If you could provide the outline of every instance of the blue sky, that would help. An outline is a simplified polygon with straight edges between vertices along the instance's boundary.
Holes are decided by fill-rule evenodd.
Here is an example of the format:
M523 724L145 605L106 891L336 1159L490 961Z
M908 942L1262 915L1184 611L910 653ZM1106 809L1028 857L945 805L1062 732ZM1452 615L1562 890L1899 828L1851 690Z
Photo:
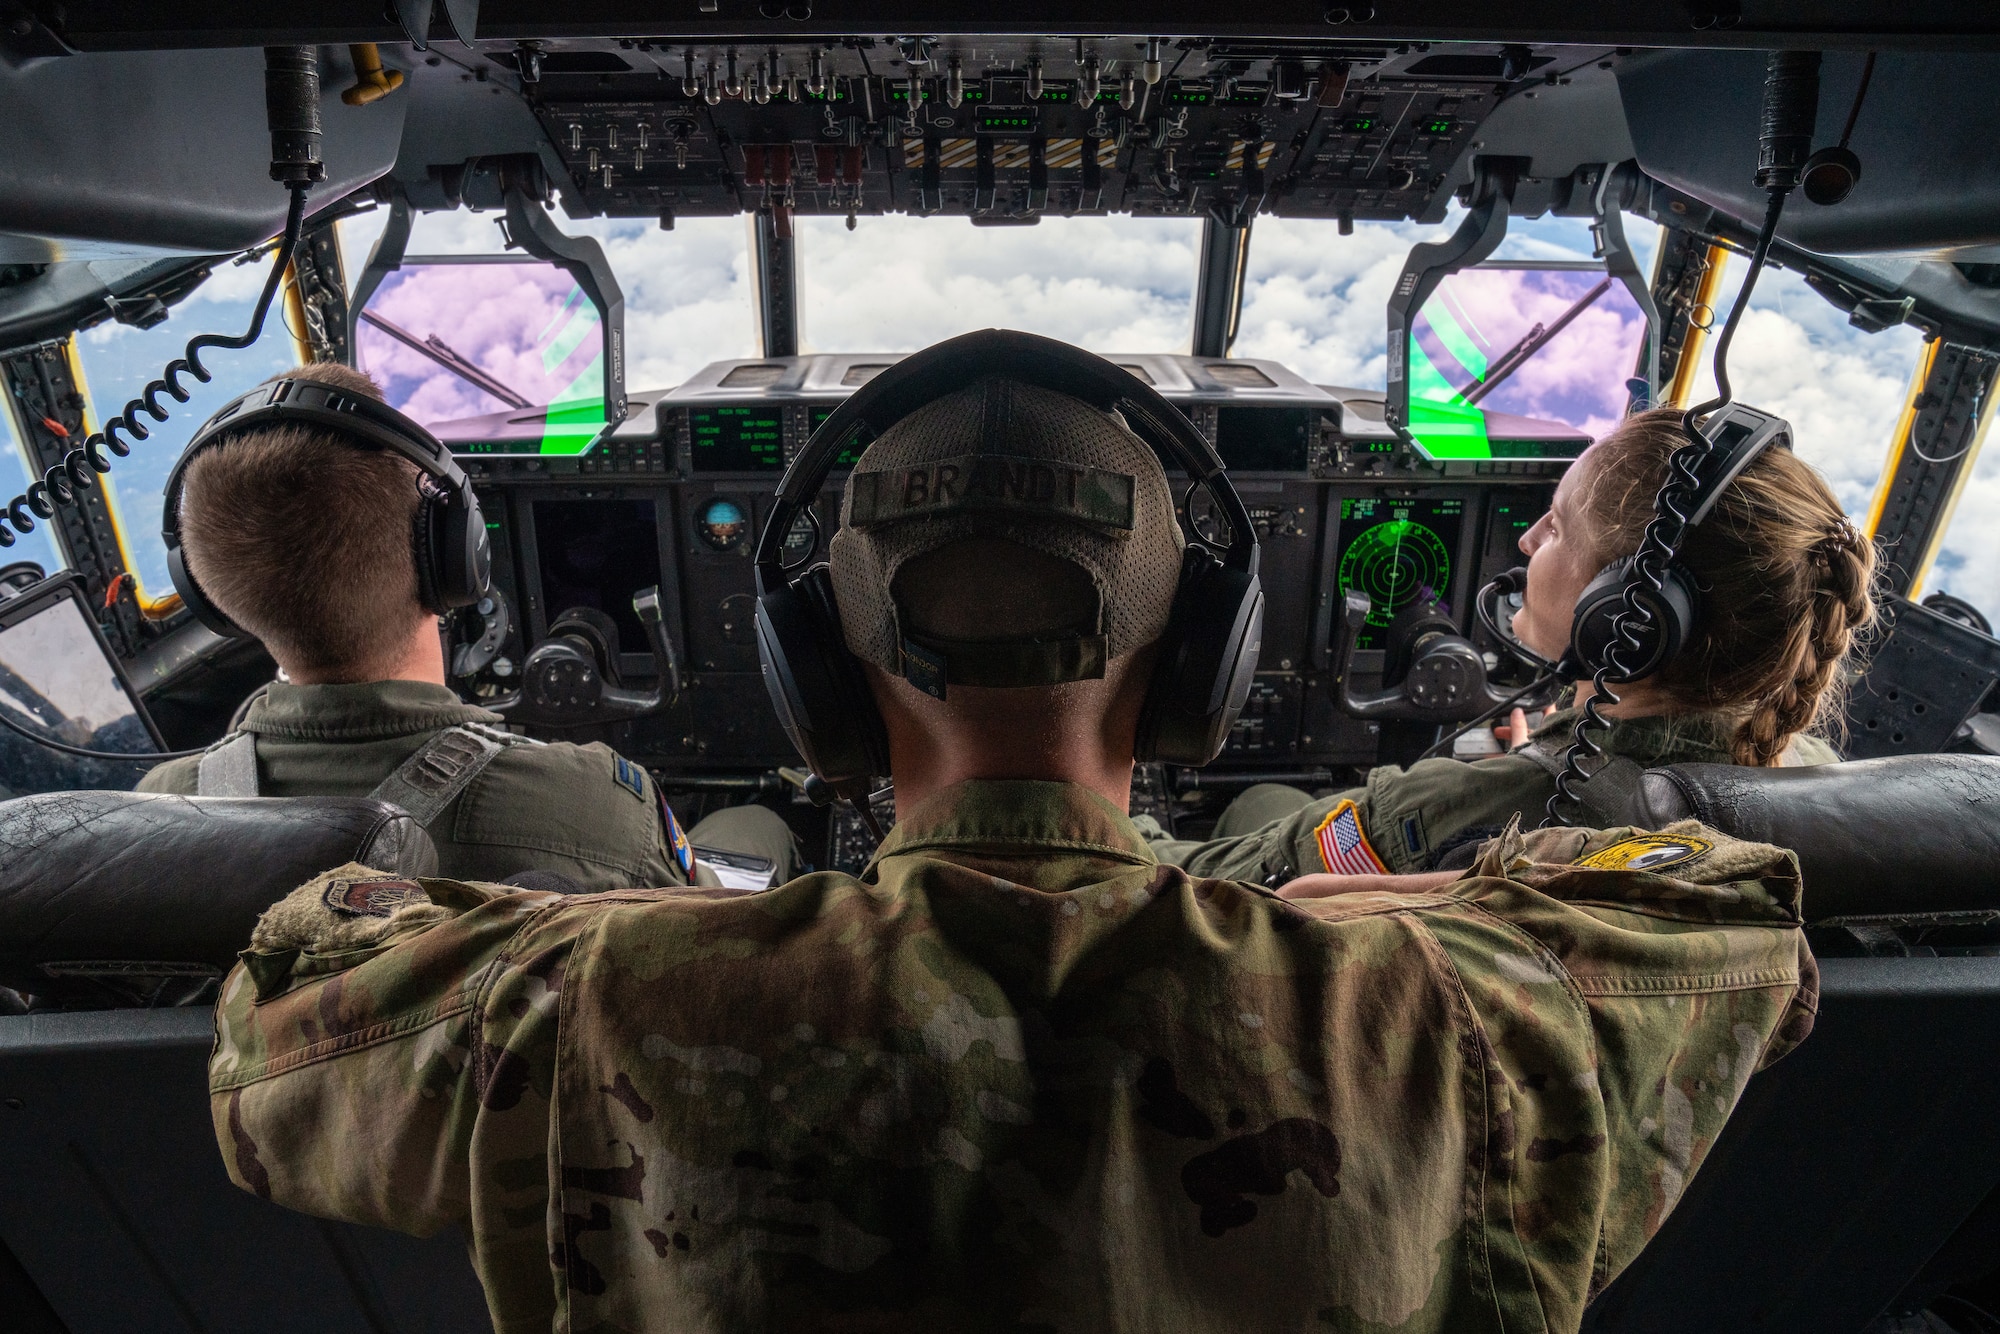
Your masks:
M880 218L798 220L803 334L809 350L905 351L969 329L1000 325L1044 333L1103 351L1182 351L1187 345L1200 227L1191 219L1051 218L1031 228L975 228L961 219ZM1826 473L1850 513L1865 517L1922 342L1912 329L1864 335L1793 275L1770 271L1760 283L1732 353L1732 375L1742 400L1782 413L1794 423L1800 453ZM1410 244L1442 235L1452 225L1361 224L1343 238L1330 222L1260 218L1254 228L1237 356L1275 358L1316 382L1365 387L1383 384L1383 302ZM602 239L626 290L629 386L635 390L671 387L709 361L757 355L745 219L684 219L671 234L643 221L562 222ZM96 412L116 409L192 331L241 328L262 275L262 265L224 269L152 332L102 325L80 341ZM247 353L216 353L219 378L113 473L137 564L150 594L165 589L157 539L159 485L193 422L292 355L275 319L265 340ZM1931 581L2000 613L2000 453L1979 461ZM494 213L421 215L410 253L493 252L500 242ZM1588 258L1590 241L1582 220L1547 218L1515 224L1497 258ZM350 275L358 269L380 226L379 216L342 224ZM1631 219L1627 229L1643 268L1649 266L1658 229ZM1741 261L1726 274L1723 296L1733 298ZM10 450L0 472L20 467Z

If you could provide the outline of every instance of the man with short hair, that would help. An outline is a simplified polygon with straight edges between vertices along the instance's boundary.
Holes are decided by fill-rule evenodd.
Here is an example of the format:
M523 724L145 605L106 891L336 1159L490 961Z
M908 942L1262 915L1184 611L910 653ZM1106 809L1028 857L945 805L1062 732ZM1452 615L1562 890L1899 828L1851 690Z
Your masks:
M1812 961L1799 932L1792 856L1684 824L1660 839L1565 829L1494 840L1468 874L1371 880L1368 891L1301 900L1159 864L1125 813L1138 719L1173 598L1182 542L1167 481L1149 446L1104 412L1036 386L987 379L912 412L870 444L851 476L831 570L846 646L861 659L888 732L899 819L861 878L822 872L749 897L667 889L568 899L456 882L394 880L352 865L313 880L268 912L222 997L209 1081L219 1144L238 1184L293 1208L420 1233L464 1224L496 1330L1568 1329L1670 1211L1751 1075L1810 1029ZM1132 504L1086 515L1032 493L968 488L907 515L855 495L914 497L920 470L976 476L987 460L1082 462L1126 486Z
M207 447L187 465L180 514L184 558L201 588L234 622L264 642L283 674L251 703L236 732L207 755L160 764L139 782L140 791L273 796L377 796L412 809L437 846L441 874L491 882L538 872L544 885L587 890L693 883L697 870L691 845L646 770L603 745L543 744L507 732L501 715L463 702L447 685L439 622L420 600L413 536L420 498L420 471L409 461L324 428L279 427L250 431ZM720 812L695 830L704 845L769 857L789 876L793 842L780 816L758 806ZM342 364L317 363L286 372L284 378L312 381L380 400L371 378ZM238 783L217 786L217 750L233 742L249 752ZM451 775L442 786L404 781L424 769Z

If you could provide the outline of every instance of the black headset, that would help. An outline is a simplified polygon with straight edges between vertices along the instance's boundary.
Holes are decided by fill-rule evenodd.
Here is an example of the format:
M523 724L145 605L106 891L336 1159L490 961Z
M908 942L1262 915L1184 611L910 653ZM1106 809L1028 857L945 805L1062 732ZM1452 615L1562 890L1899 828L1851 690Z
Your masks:
M1517 638L1496 613L1498 597L1525 592L1526 570L1510 570L1484 586L1478 596L1478 614L1484 628L1531 665L1573 681L1590 678L1606 665L1631 578L1634 557L1624 557L1607 565L1585 586L1574 607L1569 644L1561 657L1552 663ZM1677 556L1664 567L1664 576L1657 593L1641 581L1631 590L1645 612L1630 619L1626 633L1637 636L1638 645L1624 656L1629 670L1606 677L1611 684L1627 684L1661 673L1694 638L1703 606L1698 580ZM1683 532L1699 525L1713 510L1723 491L1769 448L1792 448L1791 429L1786 420L1741 404L1731 404L1711 416L1701 428L1712 449L1691 500Z
M782 726L816 776L841 796L864 795L871 780L890 773L886 733L860 661L846 646L826 562L783 564L784 541L801 513L813 525L817 552L820 524L811 507L843 449L873 439L910 413L984 378L1005 378L1068 395L1104 411L1118 411L1131 430L1207 490L1229 530L1229 545L1220 552L1198 538L1189 541L1139 723L1136 758L1202 766L1218 754L1246 700L1260 651L1263 598L1258 576L1259 547L1250 518L1214 449L1185 416L1128 371L1060 341L1012 331L986 330L944 341L901 360L847 399L816 431L787 469L756 548L757 634L764 679Z
M386 450L413 463L420 471L420 501L413 528L413 551L421 603L435 615L477 602L489 588L490 551L486 525L469 481L442 444L413 420L378 400L314 380L279 377L225 404L198 430L173 468L165 488L162 523L170 577L185 605L209 628L228 637L246 634L206 596L188 568L181 544L179 509L186 468L201 450L250 430L282 426L309 426L332 431L362 448Z

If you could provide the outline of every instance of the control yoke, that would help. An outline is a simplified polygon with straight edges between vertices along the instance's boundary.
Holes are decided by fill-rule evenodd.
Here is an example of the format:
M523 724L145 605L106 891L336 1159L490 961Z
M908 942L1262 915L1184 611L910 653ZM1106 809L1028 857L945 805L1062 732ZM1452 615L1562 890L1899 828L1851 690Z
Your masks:
M1337 662L1339 706L1351 716L1368 720L1407 720L1440 723L1465 721L1506 704L1511 696L1495 691L1488 680L1484 656L1431 606L1408 609L1388 629L1392 642L1387 661L1409 664L1396 685L1377 691L1357 693L1352 679L1355 650L1373 605L1368 594L1352 590L1346 595Z
M646 635L658 674L654 689L645 693L624 686L617 668L617 628L606 614L591 608L573 608L559 615L550 627L549 637L530 651L523 667L523 691L507 701L488 706L516 721L568 725L624 720L653 714L677 702L682 687L678 657L664 623L658 585L637 591L631 603Z

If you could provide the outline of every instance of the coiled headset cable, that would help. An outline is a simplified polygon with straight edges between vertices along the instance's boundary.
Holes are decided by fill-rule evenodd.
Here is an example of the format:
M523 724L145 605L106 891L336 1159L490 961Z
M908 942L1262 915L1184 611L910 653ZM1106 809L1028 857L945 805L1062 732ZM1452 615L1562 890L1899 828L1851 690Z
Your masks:
M1656 628L1657 616L1646 595L1657 599L1688 530L1694 501L1704 479L1703 469L1716 449L1699 424L1734 401L1726 362L1733 339L1770 252L1787 197L1799 183L1810 148L1817 105L1819 53L1778 50L1767 59L1756 184L1768 190L1768 204L1748 267L1716 345L1712 364L1718 395L1683 412L1681 426L1689 439L1670 456L1666 478L1655 500L1655 511L1633 556L1610 641L1598 666L1546 806L1542 827L1567 825L1583 803L1578 791L1596 771L1584 763L1605 756L1605 748L1589 735L1593 729L1607 733L1612 725L1602 711L1620 702L1609 681L1631 679L1630 660L1644 648L1644 631Z
M58 507L75 507L96 483L97 475L109 473L113 465L105 451L122 458L130 454L132 441L145 441L152 432L144 418L163 424L171 420L171 409L160 401L163 394L182 404L191 400L193 390L182 382L183 375L206 384L214 375L203 363L201 353L209 348L244 349L257 342L279 286L292 260L303 226L306 186L293 186L285 230L272 269L261 292L248 329L241 335L200 334L188 340L182 356L168 363L162 373L78 447L72 449L0 511L0 550L14 545L18 536L34 531L37 519L52 520Z

